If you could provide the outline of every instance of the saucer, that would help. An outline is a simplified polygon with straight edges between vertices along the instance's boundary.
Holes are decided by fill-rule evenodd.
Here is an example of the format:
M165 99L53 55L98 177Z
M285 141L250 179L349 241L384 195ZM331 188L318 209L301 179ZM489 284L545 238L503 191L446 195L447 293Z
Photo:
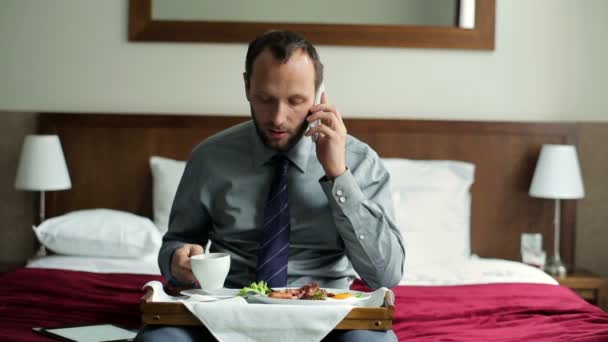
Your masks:
M235 297L239 294L239 289L220 288L222 289L211 290L195 289L184 290L180 292L182 295L189 296L193 296L195 295L205 297L214 298L215 300L220 299L225 299Z

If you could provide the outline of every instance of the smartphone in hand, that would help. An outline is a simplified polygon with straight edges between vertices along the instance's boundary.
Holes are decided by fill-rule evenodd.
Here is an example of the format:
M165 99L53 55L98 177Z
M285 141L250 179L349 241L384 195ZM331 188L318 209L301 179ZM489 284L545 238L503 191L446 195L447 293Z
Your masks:
M324 83L321 83L315 95L314 105L320 104L321 100L321 96L322 94L325 90ZM309 124L309 129L313 128L319 125L320 124L320 120L315 120ZM311 137L314 143L315 142L316 142L318 138L318 133L314 133Z

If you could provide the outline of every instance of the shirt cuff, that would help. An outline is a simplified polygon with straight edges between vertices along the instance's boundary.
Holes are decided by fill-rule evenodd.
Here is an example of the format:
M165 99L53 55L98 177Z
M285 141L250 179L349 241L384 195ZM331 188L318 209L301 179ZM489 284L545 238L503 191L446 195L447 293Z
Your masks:
M347 170L341 175L335 178L333 182L325 177L321 178L320 181L321 186L327 197L331 208L340 210L342 212L346 212L354 210L358 208L363 200L365 202L365 197L360 188L355 178L347 167Z

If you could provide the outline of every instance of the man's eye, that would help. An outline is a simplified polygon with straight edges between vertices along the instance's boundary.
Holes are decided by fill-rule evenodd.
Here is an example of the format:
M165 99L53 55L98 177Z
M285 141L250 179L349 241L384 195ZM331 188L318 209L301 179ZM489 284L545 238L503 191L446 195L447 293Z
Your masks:
M261 96L257 98L261 101L259 102L266 103L270 103L274 100L270 97Z
M297 97L299 98L296 98L290 99L290 104L294 106L299 105L304 103L305 101L304 99Z

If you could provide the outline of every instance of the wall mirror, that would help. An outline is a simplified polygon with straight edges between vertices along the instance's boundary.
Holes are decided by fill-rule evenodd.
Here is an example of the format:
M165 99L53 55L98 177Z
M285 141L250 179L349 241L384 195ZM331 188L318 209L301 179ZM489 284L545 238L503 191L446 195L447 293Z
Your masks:
M129 0L129 41L194 42L247 42L259 34L271 29L288 29L301 33L315 44L330 45L437 48L494 50L495 0L335 0L331 1L309 0L305 2L278 0L253 1L247 0L225 0L221 1L203 0Z

